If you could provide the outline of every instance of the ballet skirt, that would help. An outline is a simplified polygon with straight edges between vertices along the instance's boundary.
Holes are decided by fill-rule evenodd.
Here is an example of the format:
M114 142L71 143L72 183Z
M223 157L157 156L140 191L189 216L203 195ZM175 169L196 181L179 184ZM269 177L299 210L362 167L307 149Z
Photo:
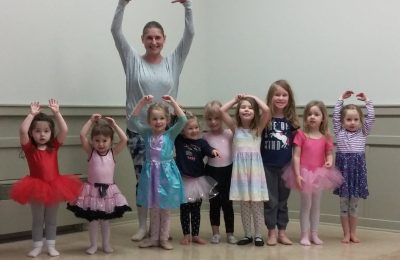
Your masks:
M333 145L332 141L325 137L318 138L316 139L307 137L300 129L292 142L296 145L301 147L300 170L300 175L303 179L301 192L311 193L311 192L323 190L331 190L340 186L343 182L343 178L340 172L334 167L329 167L331 168L324 167L325 161L325 155L327 151L331 151L333 149ZM296 182L296 176L293 169L293 165L291 165L285 169L282 178L284 181L287 188L294 189L298 189Z
M209 199L213 198L218 195L218 191L216 190L217 182L213 178L208 176L194 177L187 176L183 175L182 177L184 185L185 195L186 198L188 202L195 202L204 199Z
M42 203L49 206L65 201L74 201L79 194L82 188L82 183L78 177L74 175L61 175L59 172L57 155L58 156L59 147L62 145L55 138L52 145L45 150L38 150L35 145L30 142L21 146L29 166L29 175L22 178L13 185L10 191L10 198L21 204L32 203Z
M131 211L126 199L113 180L115 165L113 154L111 148L106 155L101 155L97 152L94 149L88 162L88 181L84 185L82 191L76 201L67 205L67 209L74 212L75 216L91 221L102 219L107 220L122 217L126 211Z

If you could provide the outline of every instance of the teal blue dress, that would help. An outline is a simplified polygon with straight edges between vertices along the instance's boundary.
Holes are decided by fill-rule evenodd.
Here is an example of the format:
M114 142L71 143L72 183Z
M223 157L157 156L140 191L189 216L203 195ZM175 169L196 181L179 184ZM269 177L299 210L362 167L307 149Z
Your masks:
M186 116L181 116L173 126L158 136L154 135L151 128L142 124L138 117L133 117L133 123L138 130L139 134L143 136L145 144L145 159L139 181L137 197L137 204L146 208L159 208L166 209L179 208L181 203L186 203L184 188L181 176L174 159L174 140L184 127L187 121Z

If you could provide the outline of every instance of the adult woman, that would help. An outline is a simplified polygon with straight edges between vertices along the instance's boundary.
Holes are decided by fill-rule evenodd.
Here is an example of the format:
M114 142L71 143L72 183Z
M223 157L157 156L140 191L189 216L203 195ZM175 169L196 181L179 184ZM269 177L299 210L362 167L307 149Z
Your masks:
M143 96L151 94L156 102L161 101L162 95L170 95L176 99L179 82L179 77L190 48L194 35L194 31L192 13L192 4L190 0L178 0L172 1L172 3L181 2L185 9L185 27L183 36L175 50L165 58L161 54L166 37L162 26L157 22L153 21L149 22L144 26L141 38L146 51L144 55L140 55L129 44L122 32L122 24L124 9L130 0L119 0L112 24L111 31L125 71L126 77L126 96L127 132L129 139L128 144L134 165L137 180L139 177L143 162L144 150L144 143L142 138L137 132L129 116L136 105ZM147 209L142 208L138 204L138 210L139 230L132 238L132 240L141 240L145 236L147 228L146 227ZM142 122L146 124L146 111L143 111L140 117Z

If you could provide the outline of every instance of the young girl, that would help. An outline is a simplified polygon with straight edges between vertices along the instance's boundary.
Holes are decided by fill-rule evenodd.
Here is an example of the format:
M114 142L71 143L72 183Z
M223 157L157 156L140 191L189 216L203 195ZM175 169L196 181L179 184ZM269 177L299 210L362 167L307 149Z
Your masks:
M219 193L213 198L209 199L210 206L210 210L209 214L213 235L210 242L217 245L220 241L220 234L219 230L220 222L220 215L221 207L224 215L226 235L228 243L236 245L237 241L233 234L234 232L234 214L232 202L229 198L230 187L232 171L232 144L233 134L230 129L224 129L220 109L222 105L219 101L212 101L207 103L204 110L204 117L209 130L203 137L211 146L217 148L219 152L219 158L208 158L205 168L206 174L217 181L216 189Z
M311 101L306 106L304 110L303 121L304 131L299 130L294 139L293 167L286 170L282 177L285 181L288 188L297 188L300 192L301 199L300 220L301 235L300 244L306 246L311 245L311 242L318 245L324 243L318 236L318 230L320 210L320 201L323 189L331 189L339 186L343 180L339 172L332 167L333 161L332 151L333 147L332 139L329 133L328 124L328 116L326 106L320 101Z
M58 165L58 150L67 136L68 128L60 112L58 102L54 99L49 99L49 105L59 129L59 133L55 135L55 125L53 120L45 114L40 112L41 108L39 102L32 102L30 106L30 112L22 123L19 130L20 138L20 142L28 163L29 169L29 175L18 181L12 188L10 195L12 199L22 204L30 203L32 212L32 232L33 248L27 255L31 257L36 257L41 253L43 245L43 227L45 230L45 236L49 255L54 257L60 255L55 247L56 231L57 225L56 223L58 204L63 201L74 201L79 194L82 185L79 179L70 175L60 175Z
M154 103L148 108L147 117L148 126L144 126L139 120L139 116L144 106L152 102L153 96L149 95L143 97L134 109L132 115L134 124L144 138L145 144L145 160L139 181L137 200L138 204L145 208L150 208L150 239L143 240L138 246L142 248L156 246L160 246L164 249L168 250L173 249L172 244L168 242L170 226L169 208L179 208L181 204L186 202L181 176L173 158L174 140L183 128L187 120L183 111L172 97L166 95L162 97L164 101L168 103L173 107L178 118L177 122L167 130L166 129L170 119L168 108L158 103Z
M366 117L364 122L364 117L360 107L350 104L343 107L344 100L350 97L355 93L349 90L344 92L338 100L335 106L333 116L333 122L337 145L336 150L336 166L341 172L345 180L341 187L334 191L340 198L341 222L344 234L343 243L349 243L350 241L356 243L360 242L356 235L357 221L358 219L357 214L358 202L359 198L365 198L369 195L367 181L367 173L365 157L365 149L366 139L371 130L375 120L374 108L372 103L364 93L360 93L356 95L357 99L365 102L367 111Z
M80 135L82 146L88 157L88 182L84 184L83 190L77 200L66 208L70 209L78 217L89 220L89 232L90 246L86 251L87 254L94 254L97 250L97 233L100 224L101 227L103 252L112 254L113 250L110 244L110 219L122 217L125 211L131 211L126 199L114 183L114 173L115 163L114 156L120 153L127 143L127 138L124 132L111 117L102 118L101 114L93 114L89 120L84 125L81 130ZM113 142L114 131L116 131L120 141L113 147ZM87 136L90 130L90 142Z
M204 157L218 157L218 151L209 145L204 139L200 138L200 130L197 118L191 112L186 111L187 122L181 134L175 139L176 162L183 179L186 198L188 202L180 205L180 219L184 237L181 241L181 245L187 245L191 242L202 244L207 244L199 235L200 221L200 212L202 200L214 197L216 194L214 190L216 183L214 179L205 176L204 161Z
M270 86L266 99L266 103L270 107L272 117L271 121L264 130L262 136L261 151L269 194L269 201L264 204L264 220L268 230L268 234L267 245L273 246L279 243L286 245L293 244L286 234L286 228L289 220L287 203L291 190L287 188L281 178L284 168L291 163L292 155L293 141L296 131L299 127L299 125L293 93L291 88L288 82L284 80L278 80ZM277 235L276 228L279 230Z
M224 121L234 134L233 141L233 166L230 191L230 199L240 201L242 222L245 233L245 237L236 243L239 245L246 245L253 242L251 227L251 218L253 217L255 232L255 239L254 241L256 246L263 246L264 242L262 238L261 231L263 223L263 201L268 201L268 191L260 152L261 134L270 118L270 114L268 106L261 100L255 96L245 95L239 95L221 107L222 117ZM228 113L229 109L237 103L235 115L236 122L232 119Z

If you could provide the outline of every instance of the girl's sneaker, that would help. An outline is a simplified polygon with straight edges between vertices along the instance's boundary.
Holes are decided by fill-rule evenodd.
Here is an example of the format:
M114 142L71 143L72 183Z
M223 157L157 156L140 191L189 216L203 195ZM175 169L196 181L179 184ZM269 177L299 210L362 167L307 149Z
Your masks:
M234 235L228 235L227 238L227 242L230 244L237 244L238 241L237 240Z
M220 234L215 234L215 236L214 234L210 240L211 243L214 244L219 244L220 242Z

